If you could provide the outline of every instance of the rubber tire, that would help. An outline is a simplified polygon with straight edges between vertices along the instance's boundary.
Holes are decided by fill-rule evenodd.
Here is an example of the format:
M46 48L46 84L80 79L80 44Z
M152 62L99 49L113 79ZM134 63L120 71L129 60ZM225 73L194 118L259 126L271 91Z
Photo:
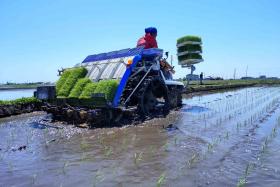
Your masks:
M151 90L151 86L157 86L157 89L153 88L153 91L157 90L157 92L154 92L155 97L160 98L158 97L163 97L164 99L165 105L164 103L163 111L161 111L164 116L168 114L170 109L170 106L168 94L168 90L163 80L158 76L156 76L152 77L147 77L140 86L141 87L138 92L138 104L137 109L138 107L138 112L142 118L143 117L153 116L154 115L145 110L144 105L144 100L145 94L147 94L149 90L150 88Z

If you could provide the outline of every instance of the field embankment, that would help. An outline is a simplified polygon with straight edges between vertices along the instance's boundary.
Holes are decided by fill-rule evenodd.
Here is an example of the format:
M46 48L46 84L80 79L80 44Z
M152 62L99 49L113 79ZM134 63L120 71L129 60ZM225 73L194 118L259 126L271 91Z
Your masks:
M280 85L280 78L279 80L265 79L254 79L250 80L204 80L202 85L199 84L199 81L191 81L189 85L186 90L186 93L200 92L207 91L215 91L231 89L247 87L258 86L263 86ZM184 82L185 84L186 86L186 82Z
M22 98L9 101L4 101L0 100L0 118L9 116L16 115L24 113L27 113L40 110L41 106L41 102L35 98L33 97L29 97L31 98Z
M20 83L18 84L14 83L12 84L4 84L0 85L0 90L8 90L23 89L36 89L37 87L42 85L43 84L35 83Z

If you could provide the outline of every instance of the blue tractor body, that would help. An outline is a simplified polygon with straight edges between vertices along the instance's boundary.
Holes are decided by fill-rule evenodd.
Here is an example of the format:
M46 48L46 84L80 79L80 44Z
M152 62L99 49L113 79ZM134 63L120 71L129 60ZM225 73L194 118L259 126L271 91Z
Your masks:
M85 100L81 99L68 99L54 98L52 93L52 98L49 97L49 88L38 88L36 95L38 99L47 100L49 99L53 102L43 110L53 114L54 118L61 120L72 121L77 121L78 123L87 122L94 123L100 119L103 119L116 122L128 111L134 111L131 113L144 117L149 116L153 116L158 113L163 114L167 114L171 108L179 107L182 103L182 93L184 86L182 82L174 81L172 78L173 68L167 63L166 58L163 58L163 50L155 48L150 49L138 48L131 48L121 50L87 56L82 62L75 65L74 67L83 67L87 69L87 78L94 82L98 82L102 80L110 80L114 79L119 80L119 84L116 90L113 100L105 102L105 106L96 106L93 101L97 101L102 93L93 94L91 98ZM88 118L83 116L91 116ZM102 116L101 118L95 116Z
M111 60L113 60L118 63L123 63L126 65L125 66L121 68L125 68L125 69L124 73L120 76L115 76L114 77L114 72L109 73L113 73L111 77L108 78L111 78L120 79L120 83L116 92L112 103L112 107L118 107L120 104L120 100L123 92L126 86L128 80L136 66L139 61L155 61L155 59L159 59L162 58L163 54L163 49L151 48L152 49L135 48L130 49L125 49L111 52L92 55L87 56L84 61L79 65L86 67L89 63L91 67L92 67L98 63L105 61L112 64ZM128 62L124 60L124 59L133 61L132 62L128 67ZM96 81L102 80L102 74L101 76L100 74L99 79L93 80ZM117 68L112 68L112 71L116 72ZM90 77L90 73L86 76ZM103 72L104 74L104 69Z

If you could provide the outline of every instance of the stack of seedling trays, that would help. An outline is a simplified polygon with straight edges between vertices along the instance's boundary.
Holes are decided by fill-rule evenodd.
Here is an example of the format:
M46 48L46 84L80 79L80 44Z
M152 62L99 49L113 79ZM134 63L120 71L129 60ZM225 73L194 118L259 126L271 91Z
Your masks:
M195 64L199 63L203 61L203 59L201 55L202 51L202 42L200 37L194 36L186 36L179 38L177 41L177 48L178 64L182 66L183 67L190 67Z
M118 86L119 82L118 80L102 80L98 82L93 82L88 78L86 77L87 71L83 66L78 68L73 68L65 70L58 81L56 85L56 89L57 97L56 102L62 104L66 103L72 106L85 106L89 108L99 106L107 106L108 102L112 102L113 99Z

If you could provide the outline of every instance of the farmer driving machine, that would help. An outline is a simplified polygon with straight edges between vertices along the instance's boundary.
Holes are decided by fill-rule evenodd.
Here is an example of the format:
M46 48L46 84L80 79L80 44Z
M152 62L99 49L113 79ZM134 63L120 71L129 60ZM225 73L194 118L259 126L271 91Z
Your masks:
M173 80L172 75L174 72L173 68L167 61L168 53L165 53L166 58L163 58L163 50L155 48L147 49L140 47L87 56L83 61L72 68L63 69L59 71L60 78L55 86L46 86L38 87L35 94L38 99L45 101L44 110L52 114L53 119L77 123L87 123L93 126L102 126L114 123L118 123L121 120L137 116L139 119L143 119L160 115L167 115L171 109L182 105L182 93L185 85L181 82Z

